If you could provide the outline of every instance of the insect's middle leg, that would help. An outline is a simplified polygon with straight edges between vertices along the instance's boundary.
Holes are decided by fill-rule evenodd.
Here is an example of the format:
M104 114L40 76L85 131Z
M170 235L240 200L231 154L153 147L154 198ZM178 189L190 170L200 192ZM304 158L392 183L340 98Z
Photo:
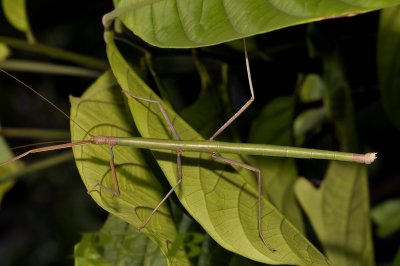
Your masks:
M211 157L216 160L235 166L241 167L251 171L253 172L257 175L258 193L258 230L259 236L264 245L272 252L276 252L276 249L271 246L265 239L263 235L262 226L262 184L261 173L260 169L257 168L253 166L240 162L229 159L221 156L216 153L211 153Z
M145 227L152 217L158 210L161 206L169 197L182 182L182 164L181 159L183 150L177 150L177 181L172 187L162 200L156 206L145 220L142 225L138 228L139 230ZM126 95L140 101L148 102L149 103L156 104L160 110L171 131L173 135L176 140L180 140L180 138L167 112L163 106L159 101L140 97L132 95L131 93L127 91L123 91Z
M114 158L113 145L110 145L110 160L109 162L114 185L114 189L109 188L105 186L100 183L97 183L93 188L88 191L89 194L94 191L97 187L99 187L112 194L115 196L119 196L120 195L120 191L118 179L116 171L115 163Z

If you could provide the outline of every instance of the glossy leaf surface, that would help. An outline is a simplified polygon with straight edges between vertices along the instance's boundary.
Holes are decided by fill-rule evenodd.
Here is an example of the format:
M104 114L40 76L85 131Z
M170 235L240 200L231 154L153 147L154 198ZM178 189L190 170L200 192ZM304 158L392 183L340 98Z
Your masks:
M339 1L333 0L324 1L312 0L253 0L249 1L209 0L198 1L176 0L156 0L152 1L144 0L122 0L117 2L116 9L120 9L122 13L119 17L131 31L150 44L161 47L195 47L211 45L275 30L299 24L340 16L347 16L399 4L399 0L370 1L354 0Z

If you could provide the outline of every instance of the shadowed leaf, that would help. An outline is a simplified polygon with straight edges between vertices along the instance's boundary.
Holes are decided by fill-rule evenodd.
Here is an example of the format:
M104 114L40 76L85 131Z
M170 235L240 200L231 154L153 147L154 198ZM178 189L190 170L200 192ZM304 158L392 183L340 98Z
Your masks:
M397 100L400 99L400 6L397 7L389 8L382 11L380 21L378 39L378 48L377 52L379 81L383 105L390 120L400 130L400 107Z
M298 198L302 206L310 220L317 235L322 244L327 255L333 265L361 265L373 265L372 255L373 253L370 236L370 230L368 218L369 202L364 200L368 197L366 171L365 166L350 163L336 162L331 162L326 176L319 189L315 188L310 182L303 178L298 181L295 187Z
M379 205L374 207L371 211L371 215L373 220L378 226L377 234L381 237L385 237L391 234L400 229L400 199L391 199L393 200L388 200Z
M296 187L296 194L303 208L306 212L321 243L330 261L335 265L374 265L369 212L368 180L365 165L332 161L320 188L314 188L310 182L305 179L298 180ZM311 39L315 53L320 56L323 62L323 78L325 86L324 97L324 106L330 117L334 122L337 138L340 143L341 150L357 152L359 145L356 130L354 110L350 86L345 76L335 36L314 26L311 30Z
M156 244L146 237L146 235L139 233L135 228L110 214L107 220L99 232L88 234L84 234L80 242L74 247L75 266L97 265L100 266L124 266L122 265L139 266L145 265L152 266L162 266L167 265L165 258Z

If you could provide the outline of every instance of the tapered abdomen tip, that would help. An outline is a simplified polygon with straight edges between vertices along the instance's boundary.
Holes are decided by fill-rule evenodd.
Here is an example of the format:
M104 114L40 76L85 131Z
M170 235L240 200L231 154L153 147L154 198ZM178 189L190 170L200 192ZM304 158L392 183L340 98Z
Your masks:
M360 163L369 164L373 163L376 159L377 157L377 153L369 153L365 154L353 154L353 161L356 162Z
M365 164L369 164L373 163L376 159L377 157L377 153L369 153L365 154Z

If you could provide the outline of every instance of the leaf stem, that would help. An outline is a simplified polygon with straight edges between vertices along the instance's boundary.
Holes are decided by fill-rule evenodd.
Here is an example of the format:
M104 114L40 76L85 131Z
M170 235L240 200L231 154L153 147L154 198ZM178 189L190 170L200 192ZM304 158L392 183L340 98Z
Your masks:
M125 13L138 8L152 4L156 2L158 2L161 0L143 0L132 4L121 7L118 7L103 16L102 21L103 26L106 30L111 26L114 19Z

